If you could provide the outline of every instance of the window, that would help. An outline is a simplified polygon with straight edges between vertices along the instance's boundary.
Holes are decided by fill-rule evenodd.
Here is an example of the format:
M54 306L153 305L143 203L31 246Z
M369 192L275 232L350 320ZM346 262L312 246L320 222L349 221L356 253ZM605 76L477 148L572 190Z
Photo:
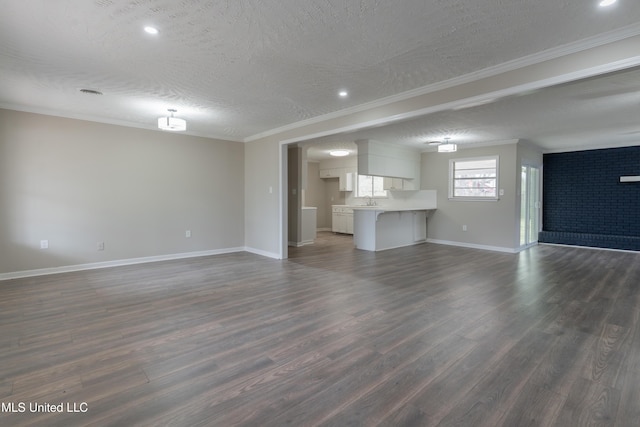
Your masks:
M374 176L362 175L358 175L357 184L357 197L387 197L387 193L383 186L383 178Z
M449 166L449 198L463 200L498 200L498 156L463 159L451 159Z

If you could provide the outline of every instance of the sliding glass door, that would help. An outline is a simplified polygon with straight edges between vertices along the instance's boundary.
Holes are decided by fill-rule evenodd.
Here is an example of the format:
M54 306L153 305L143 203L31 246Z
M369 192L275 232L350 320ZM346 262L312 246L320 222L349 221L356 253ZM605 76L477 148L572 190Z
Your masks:
M541 225L541 178L540 167L529 165L521 165L521 207L520 230L520 247L527 247L536 244L538 240L538 235Z

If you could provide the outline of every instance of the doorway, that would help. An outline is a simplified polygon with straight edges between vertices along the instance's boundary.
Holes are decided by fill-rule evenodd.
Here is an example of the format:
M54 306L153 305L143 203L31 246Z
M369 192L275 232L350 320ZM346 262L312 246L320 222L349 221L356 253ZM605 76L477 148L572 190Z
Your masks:
M526 248L535 245L538 241L538 234L541 228L541 167L523 163L521 167L521 186L520 225L520 248Z

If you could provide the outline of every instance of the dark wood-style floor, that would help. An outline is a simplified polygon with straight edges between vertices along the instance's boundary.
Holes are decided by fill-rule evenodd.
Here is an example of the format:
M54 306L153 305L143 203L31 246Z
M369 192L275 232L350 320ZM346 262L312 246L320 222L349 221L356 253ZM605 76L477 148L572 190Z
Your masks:
M290 260L279 261L244 253L63 274L0 282L0 400L3 404L0 425L69 426L81 425L262 426L547 426L640 426L640 254L541 245L516 255L430 244L373 253L353 249L350 237L321 233L316 245L290 250ZM28 405L70 403L87 412L31 413ZM26 412L7 412L13 402L16 411L22 401Z

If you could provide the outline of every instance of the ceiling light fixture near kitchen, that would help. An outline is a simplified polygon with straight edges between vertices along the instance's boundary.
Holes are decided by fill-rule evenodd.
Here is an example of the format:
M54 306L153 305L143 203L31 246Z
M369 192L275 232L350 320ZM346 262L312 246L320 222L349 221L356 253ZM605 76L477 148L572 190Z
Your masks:
M616 1L618 0L602 0L599 2L599 6L602 7L607 7L612 5L618 2Z
M348 92L346 90L342 90L337 94L342 98L344 98L348 96Z
M154 27L150 26L145 26L144 29L145 32L149 34L156 35L159 33L158 29Z
M158 127L163 130L172 131L182 131L186 130L186 120L174 117L174 113L178 111L174 109L168 109L171 115L170 116L162 117L158 118Z
M351 153L347 150L332 150L328 153L332 156L337 157L343 157L348 155Z
M93 89L81 88L83 89L79 89L80 92L84 94L97 95L103 95L103 93L97 90Z
M448 153L457 151L457 144L451 143L450 144L449 138L445 138L445 142L442 144L438 145L438 152L443 152Z

